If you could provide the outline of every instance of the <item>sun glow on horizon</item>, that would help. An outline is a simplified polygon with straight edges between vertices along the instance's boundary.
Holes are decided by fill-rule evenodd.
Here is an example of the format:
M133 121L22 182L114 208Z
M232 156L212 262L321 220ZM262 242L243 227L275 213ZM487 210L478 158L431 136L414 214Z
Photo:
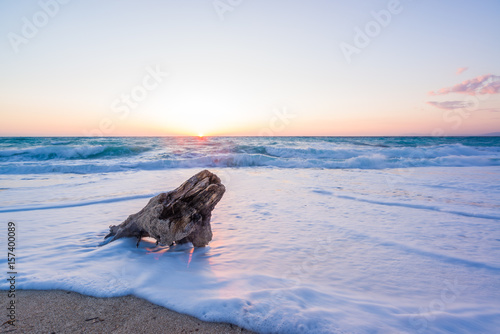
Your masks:
M215 12L191 2L158 1L146 6L139 2L102 2L98 13L121 13L113 16L106 15L90 20L96 9L90 3L81 3L82 11L70 10L45 28L40 25L41 38L22 38L27 29L21 19L26 16L33 26L33 7L13 0L0 14L4 35L21 36L2 43L5 51L0 53L1 92L0 107L0 136L184 136L199 139L217 136L335 136L450 135L479 135L497 132L500 126L500 90L499 43L489 43L497 37L494 29L486 29L497 25L500 2L467 2L458 6L452 1L436 6L421 4L405 11L405 21L400 30L387 29L376 19L369 21L371 13L388 13L383 5L370 2L324 1L314 6L299 1L288 7L286 1L266 2L224 13L231 19L230 27L217 20ZM344 49L360 42L353 22L357 22L367 42L374 45L360 54ZM444 47L440 38L419 38L441 30L444 21L447 27L443 34L451 42ZM384 37L368 36L372 22L381 29ZM264 10L274 15L263 15L257 24L248 18L259 16ZM422 26L421 20L430 10L435 14ZM68 48L66 44L74 41L75 31L83 37ZM477 48L459 48L465 43L474 44ZM475 24L463 25L463 16ZM438 54L425 52L439 48ZM304 22L298 30L296 20Z

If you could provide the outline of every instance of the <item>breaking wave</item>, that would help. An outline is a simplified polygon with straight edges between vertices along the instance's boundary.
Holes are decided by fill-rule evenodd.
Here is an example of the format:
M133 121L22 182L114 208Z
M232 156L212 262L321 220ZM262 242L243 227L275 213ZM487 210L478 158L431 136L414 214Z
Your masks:
M49 138L30 143L31 138L20 139L17 143L11 139L0 143L0 173L7 174L70 173L103 173L132 170L157 170L174 168L209 167L276 167L280 168L371 169L428 167L440 166L445 167L500 166L500 140L460 139L442 141L425 138L415 138L397 142L392 138L357 139L312 137L303 138L297 137L272 138L258 137L214 137L202 140L190 138L119 138L92 140L88 138L75 138L64 140Z

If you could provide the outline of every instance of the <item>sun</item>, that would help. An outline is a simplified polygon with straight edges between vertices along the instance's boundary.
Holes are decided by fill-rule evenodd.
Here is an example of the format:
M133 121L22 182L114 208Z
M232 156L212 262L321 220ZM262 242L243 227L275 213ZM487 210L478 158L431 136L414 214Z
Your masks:
M198 137L201 138L205 137L204 136L204 134L202 133L198 133Z

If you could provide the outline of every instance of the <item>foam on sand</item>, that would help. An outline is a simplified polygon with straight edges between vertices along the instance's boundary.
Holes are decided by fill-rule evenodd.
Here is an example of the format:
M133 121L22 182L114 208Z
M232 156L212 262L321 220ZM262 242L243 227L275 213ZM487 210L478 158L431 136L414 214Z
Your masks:
M62 289L100 297L133 295L179 312L187 313L203 320L228 322L262 333L422 332L445 333L476 332L494 333L500 326L500 232L498 225L500 193L493 179L500 179L500 167L418 167L410 169L350 169L226 168L210 170L220 176L228 191L212 214L214 237L208 247L195 249L189 246L155 247L153 240L144 240L137 249L135 240L123 239L101 246L109 225L121 223L128 215L141 209L150 195L172 189L200 169L173 169L158 171L132 171L108 174L60 174L4 175L0 177L6 189L0 192L3 207L0 216L1 221L15 221L18 227L19 289ZM7 289L7 282L0 282L0 289ZM6 267L6 260L2 257L0 266Z

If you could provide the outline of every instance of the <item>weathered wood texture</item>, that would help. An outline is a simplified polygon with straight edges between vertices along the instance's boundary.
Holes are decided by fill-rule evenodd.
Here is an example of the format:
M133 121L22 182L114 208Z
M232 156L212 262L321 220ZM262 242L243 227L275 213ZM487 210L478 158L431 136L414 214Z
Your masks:
M138 245L141 237L151 237L157 239L157 244L168 245L190 242L196 247L204 247L212 240L212 234L210 220L212 211L225 192L225 188L218 176L207 170L203 170L186 181L176 189L166 193L162 193L152 198L144 208L138 212L129 216L124 222L119 225L110 226L110 232L105 238L112 237L111 241L125 237L138 237Z

